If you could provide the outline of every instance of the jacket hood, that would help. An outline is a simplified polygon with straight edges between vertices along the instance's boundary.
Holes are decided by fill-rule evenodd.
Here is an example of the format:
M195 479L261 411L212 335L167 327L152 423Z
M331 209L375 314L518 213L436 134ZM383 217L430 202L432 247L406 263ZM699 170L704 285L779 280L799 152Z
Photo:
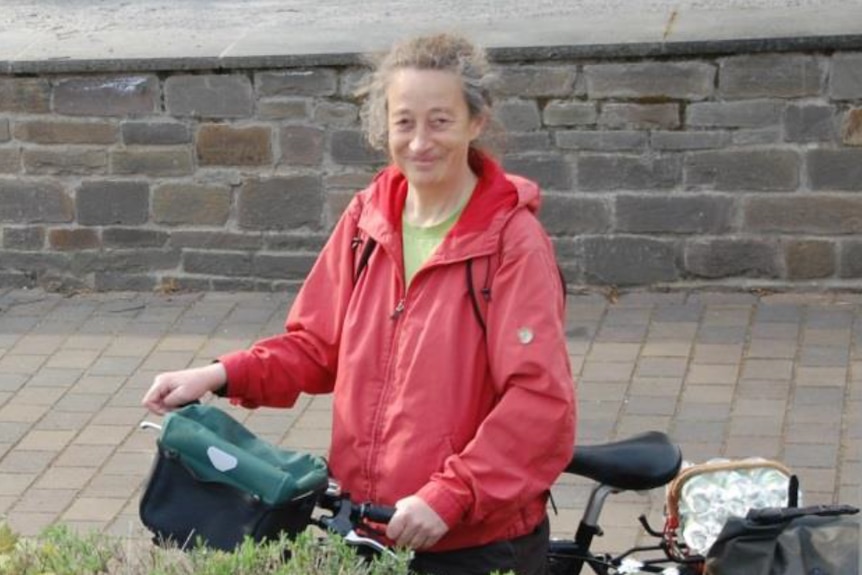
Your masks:
M449 233L440 248L440 255L445 259L472 257L496 250L500 234L506 223L517 210L526 209L536 214L540 206L540 191L537 184L525 178L505 173L496 161L483 152L472 150L469 159L471 167L479 178L476 188L457 223ZM408 182L402 172L394 164L378 173L371 185L360 193L361 213L358 226L380 244L386 246L396 254L401 252L400 240L401 220L407 193Z

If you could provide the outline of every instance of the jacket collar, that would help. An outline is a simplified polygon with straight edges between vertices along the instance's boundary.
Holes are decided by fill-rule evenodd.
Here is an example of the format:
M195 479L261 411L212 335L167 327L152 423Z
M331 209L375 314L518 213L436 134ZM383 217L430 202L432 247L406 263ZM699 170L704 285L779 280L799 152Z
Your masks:
M497 250L501 231L512 214L519 209L529 209L535 213L539 209L539 190L536 184L521 177L505 174L497 162L485 153L472 150L469 159L471 166L479 178L476 189L458 221L449 233L437 252L440 260L452 260L483 255ZM397 167L390 166L379 173L369 187L360 194L363 206L358 226L396 257L401 257L401 218L407 194L407 180Z

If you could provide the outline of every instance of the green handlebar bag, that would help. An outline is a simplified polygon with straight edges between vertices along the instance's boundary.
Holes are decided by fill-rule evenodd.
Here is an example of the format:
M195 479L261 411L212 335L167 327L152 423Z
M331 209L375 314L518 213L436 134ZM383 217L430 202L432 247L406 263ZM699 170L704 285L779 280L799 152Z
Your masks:
M248 535L257 541L278 538L282 532L292 537L307 526L318 497L328 486L328 474L325 460L314 455L281 449L259 438L228 414L214 406L196 404L171 412L165 417L157 447L157 454L139 509L142 522L153 533L155 541L186 547L201 543L213 548L232 550Z

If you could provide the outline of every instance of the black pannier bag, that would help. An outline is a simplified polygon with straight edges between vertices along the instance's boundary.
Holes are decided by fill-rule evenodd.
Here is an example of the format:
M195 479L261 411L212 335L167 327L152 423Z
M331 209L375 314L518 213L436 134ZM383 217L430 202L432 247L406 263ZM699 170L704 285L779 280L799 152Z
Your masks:
M157 445L157 455L141 500L139 511L142 522L153 533L155 542L188 548L199 543L216 549L233 550L247 535L255 540L277 539L283 532L292 537L307 527L317 500L329 483L326 462L317 456L280 449L259 438L226 413L213 406L191 405L166 415Z
M833 505L796 508L776 508L752 509L745 518L735 517L729 519L707 554L705 571L709 575L858 575L860 558L860 523L857 508L845 505Z

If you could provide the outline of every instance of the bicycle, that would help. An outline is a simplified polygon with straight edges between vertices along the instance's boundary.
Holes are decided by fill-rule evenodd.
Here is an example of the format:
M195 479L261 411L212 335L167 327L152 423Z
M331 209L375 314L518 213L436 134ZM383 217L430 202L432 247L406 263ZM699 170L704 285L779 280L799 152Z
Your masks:
M587 565L597 575L610 575L632 571L623 563L633 555L653 551L661 551L660 557L639 562L640 572L661 573L664 565L676 565L685 569L697 561L680 555L676 546L671 546L661 532L652 529L642 515L639 520L644 529L660 540L656 545L632 547L621 554L597 553L592 550L594 539L603 533L599 521L605 502L609 496L627 491L647 491L664 486L677 476L682 464L682 451L663 432L651 431L613 442L575 447L573 456L563 473L584 477L595 482L573 539L550 539L547 557L549 575L579 575ZM330 478L327 487L301 506L308 511L306 527L312 524L327 533L339 534L348 544L355 546L361 555L393 553L386 545L378 526L387 523L395 512L394 508L370 503L357 503ZM187 491L197 489L192 480L182 487ZM161 429L156 425L145 421L140 427ZM303 525L291 525L290 529L302 530ZM315 516L312 508L323 513Z
M605 501L611 495L627 491L646 491L664 486L676 476L682 464L681 450L664 434L659 432L647 432L623 440L602 444L577 447L564 473L585 477L595 482L573 540L551 538L548 554L548 571L550 575L579 575L585 566L589 566L596 575L610 575L619 571L625 560L635 554L653 551L662 553L660 557L640 562L641 572L660 573L665 569L662 565L677 565L684 569L693 569L699 559L686 559L674 554L662 537L662 533L651 528L643 515L638 519L646 531L660 540L656 545L634 547L618 555L594 553L592 547L595 538L603 533L599 521ZM386 523L394 512L393 508L365 503L359 504L351 501L348 494L342 493L336 483L331 483L330 488L318 501L317 506L333 513L311 520L314 524L326 531L340 535L349 543L381 553L392 552L375 537L375 530L368 527L367 522Z

